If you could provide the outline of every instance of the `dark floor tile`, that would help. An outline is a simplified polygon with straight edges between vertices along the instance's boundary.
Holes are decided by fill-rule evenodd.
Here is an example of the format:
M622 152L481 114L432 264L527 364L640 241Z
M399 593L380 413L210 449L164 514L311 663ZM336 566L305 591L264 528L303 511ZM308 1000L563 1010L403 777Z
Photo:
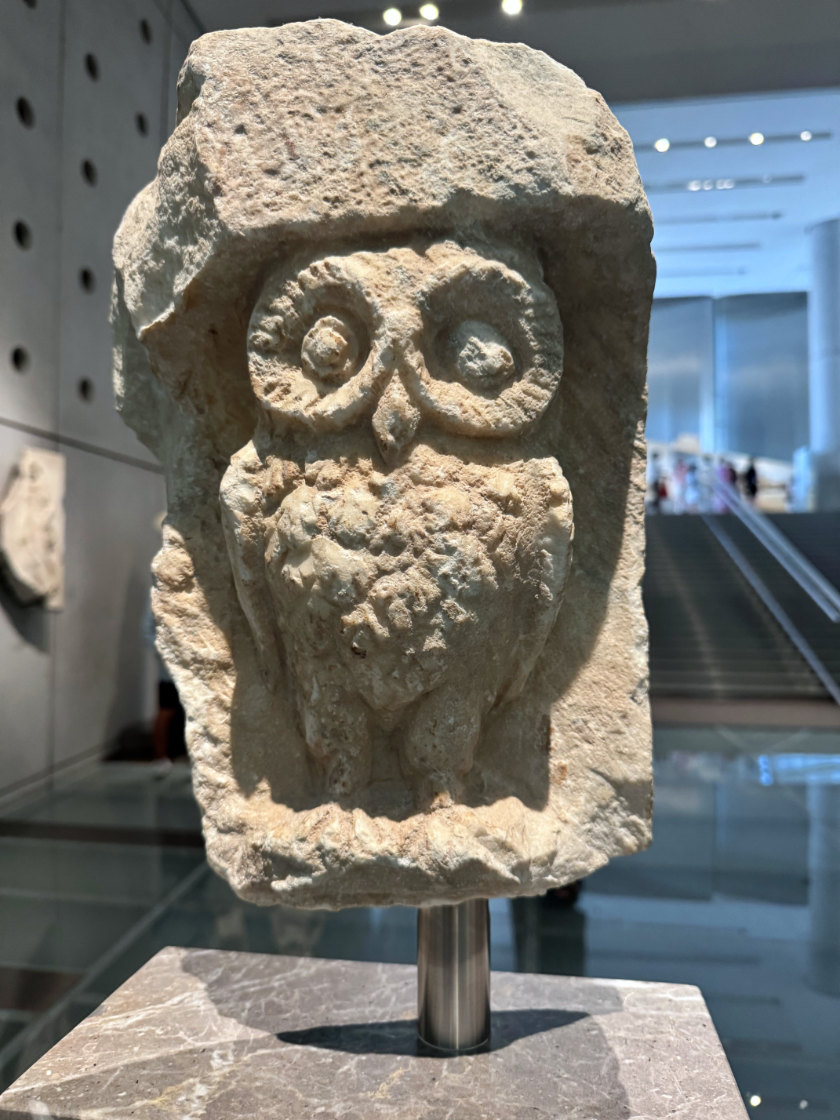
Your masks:
M87 825L45 821L6 820L0 820L0 837L16 837L34 839L77 841L91 843L152 846L163 847L169 846L195 848L203 848L203 839L200 831L103 825Z

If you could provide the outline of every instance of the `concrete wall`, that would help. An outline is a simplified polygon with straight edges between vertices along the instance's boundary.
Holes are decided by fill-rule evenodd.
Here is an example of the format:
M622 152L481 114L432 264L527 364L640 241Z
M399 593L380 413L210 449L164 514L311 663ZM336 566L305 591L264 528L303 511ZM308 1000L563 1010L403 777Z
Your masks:
M23 446L61 450L67 458L67 604L60 614L18 605L0 588L0 796L44 779L56 770L107 750L122 730L149 718L154 709L156 672L141 632L149 585L148 566L158 542L153 519L164 508L163 480L151 456L115 415L110 380L110 249L114 231L131 196L154 175L157 154L174 118L174 83L188 45L200 30L179 0L4 0L0 8L0 418L0 489Z

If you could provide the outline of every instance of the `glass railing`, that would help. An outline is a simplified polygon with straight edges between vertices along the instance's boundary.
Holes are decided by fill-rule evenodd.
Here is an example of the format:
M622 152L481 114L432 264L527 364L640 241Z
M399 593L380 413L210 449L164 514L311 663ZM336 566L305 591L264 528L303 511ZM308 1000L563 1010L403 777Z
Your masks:
M750 531L786 572L827 616L833 622L840 622L840 593L776 527L744 500L733 486L719 481L715 487L715 494ZM833 700L840 705L840 686L778 599L717 519L702 514L706 524L757 596L781 628Z
M714 493L726 506L750 531L832 622L840 622L840 591L824 577L778 528L753 506L745 501L735 487L722 481L716 481Z

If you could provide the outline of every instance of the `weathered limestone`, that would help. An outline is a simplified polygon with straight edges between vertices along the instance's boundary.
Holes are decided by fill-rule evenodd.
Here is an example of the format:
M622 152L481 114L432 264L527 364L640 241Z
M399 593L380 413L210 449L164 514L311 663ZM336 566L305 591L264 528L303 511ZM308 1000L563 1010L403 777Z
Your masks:
M10 477L5 494L0 504L0 567L7 584L20 602L25 605L41 603L49 610L61 610L64 605L64 527L65 457L59 453L37 448L24 448Z
M115 241L116 386L122 415L161 459L168 478L169 511L155 570L159 645L182 694L210 861L245 898L310 906L456 901L467 897L532 893L575 879L649 841L651 789L645 624L640 599L643 540L645 350L653 277L650 218L628 139L600 98L568 70L529 48L470 41L438 28L414 28L382 37L331 20L206 35L193 45L179 81L179 123L161 155L158 176L130 207Z

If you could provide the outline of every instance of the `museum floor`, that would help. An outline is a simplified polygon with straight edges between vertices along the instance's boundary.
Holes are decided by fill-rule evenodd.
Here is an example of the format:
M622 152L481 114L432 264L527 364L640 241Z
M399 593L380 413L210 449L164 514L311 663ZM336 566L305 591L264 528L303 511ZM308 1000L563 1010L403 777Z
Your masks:
M647 853L616 862L586 881L576 901L553 897L492 903L492 955L495 969L683 982L701 986L750 1112L775 1120L797 1116L840 1118L840 730L788 730L671 726L656 729L657 795L654 844ZM240 902L206 866L186 765L162 773L149 765L111 762L39 797L7 806L0 817L0 1064L5 1085L165 944L411 963L415 952L415 912L404 909L309 912L261 910Z

